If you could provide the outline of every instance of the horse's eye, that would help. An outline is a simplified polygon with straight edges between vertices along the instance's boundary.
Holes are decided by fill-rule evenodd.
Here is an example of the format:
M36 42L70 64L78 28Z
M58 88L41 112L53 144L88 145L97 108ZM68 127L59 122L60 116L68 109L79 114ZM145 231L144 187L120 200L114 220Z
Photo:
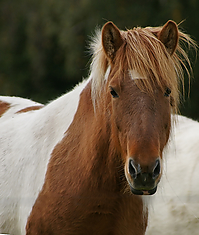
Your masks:
M168 88L166 88L166 90L164 94L165 97L169 97L170 93L171 95L171 90Z
M119 96L115 90L111 87L110 88L110 92L113 98L118 98Z

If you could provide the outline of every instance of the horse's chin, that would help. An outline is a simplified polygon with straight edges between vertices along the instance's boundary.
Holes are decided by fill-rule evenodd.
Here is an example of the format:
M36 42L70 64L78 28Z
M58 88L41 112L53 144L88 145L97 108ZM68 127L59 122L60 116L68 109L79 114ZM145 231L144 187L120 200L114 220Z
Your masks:
M157 190L157 185L156 187L150 190L138 190L132 187L130 187L132 193L136 195L151 195L155 194Z

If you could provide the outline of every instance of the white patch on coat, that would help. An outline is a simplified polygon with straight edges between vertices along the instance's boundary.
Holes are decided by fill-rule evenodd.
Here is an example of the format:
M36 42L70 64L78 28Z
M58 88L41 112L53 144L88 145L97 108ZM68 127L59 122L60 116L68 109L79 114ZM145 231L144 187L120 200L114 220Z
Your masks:
M147 79L143 77L137 72L138 71L133 70L129 70L129 74L132 80L141 79Z

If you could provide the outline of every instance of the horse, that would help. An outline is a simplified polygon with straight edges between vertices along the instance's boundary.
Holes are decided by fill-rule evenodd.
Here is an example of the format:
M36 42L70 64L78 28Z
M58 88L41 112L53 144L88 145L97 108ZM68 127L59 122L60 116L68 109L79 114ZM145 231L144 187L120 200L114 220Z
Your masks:
M125 234L144 235L147 224L147 196L155 193L162 174L162 153L169 139L171 124L171 114L176 112L179 101L179 83L183 77L184 65L183 58L189 63L188 56L179 44L183 41L192 44L191 38L179 30L177 24L170 20L165 25L158 27L135 28L124 31L120 30L114 23L108 22L96 34L91 43L92 57L89 76L68 93L45 105L21 98L0 96L0 233L8 233L18 235L40 235L71 234L85 235L93 234L114 235Z
M149 235L155 235L159 234L164 235L188 235L186 234L198 235L199 227L199 189L198 185L199 159L198 142L199 144L199 123L189 118L181 116L177 116L176 123L170 136L169 147L165 149L164 155L165 163L164 172L157 192L153 197L149 209L149 221L146 234Z

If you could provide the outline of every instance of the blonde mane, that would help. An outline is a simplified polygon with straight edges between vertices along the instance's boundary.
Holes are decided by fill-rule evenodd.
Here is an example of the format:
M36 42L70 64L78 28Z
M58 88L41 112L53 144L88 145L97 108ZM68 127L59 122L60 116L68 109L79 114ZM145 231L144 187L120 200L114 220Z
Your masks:
M116 66L117 70L116 76L119 78L124 77L125 72L129 70L134 70L140 74L143 77L148 79L138 79L135 81L140 88L143 89L153 95L153 88L155 84L161 88L164 92L167 87L171 90L171 96L173 111L177 113L177 108L179 103L180 85L184 80L184 70L188 75L189 80L190 78L191 65L187 54L181 46L182 42L186 42L190 46L196 47L195 42L187 35L179 31L179 42L175 52L171 57L162 42L158 39L157 34L161 31L162 27L152 27L142 28L138 27L131 30L124 31L120 31L124 42L117 52L112 66ZM90 71L92 79L92 98L94 105L99 95L104 86L105 82L105 73L110 65L102 46L101 37L101 32L98 31L91 44L91 48L93 56Z

